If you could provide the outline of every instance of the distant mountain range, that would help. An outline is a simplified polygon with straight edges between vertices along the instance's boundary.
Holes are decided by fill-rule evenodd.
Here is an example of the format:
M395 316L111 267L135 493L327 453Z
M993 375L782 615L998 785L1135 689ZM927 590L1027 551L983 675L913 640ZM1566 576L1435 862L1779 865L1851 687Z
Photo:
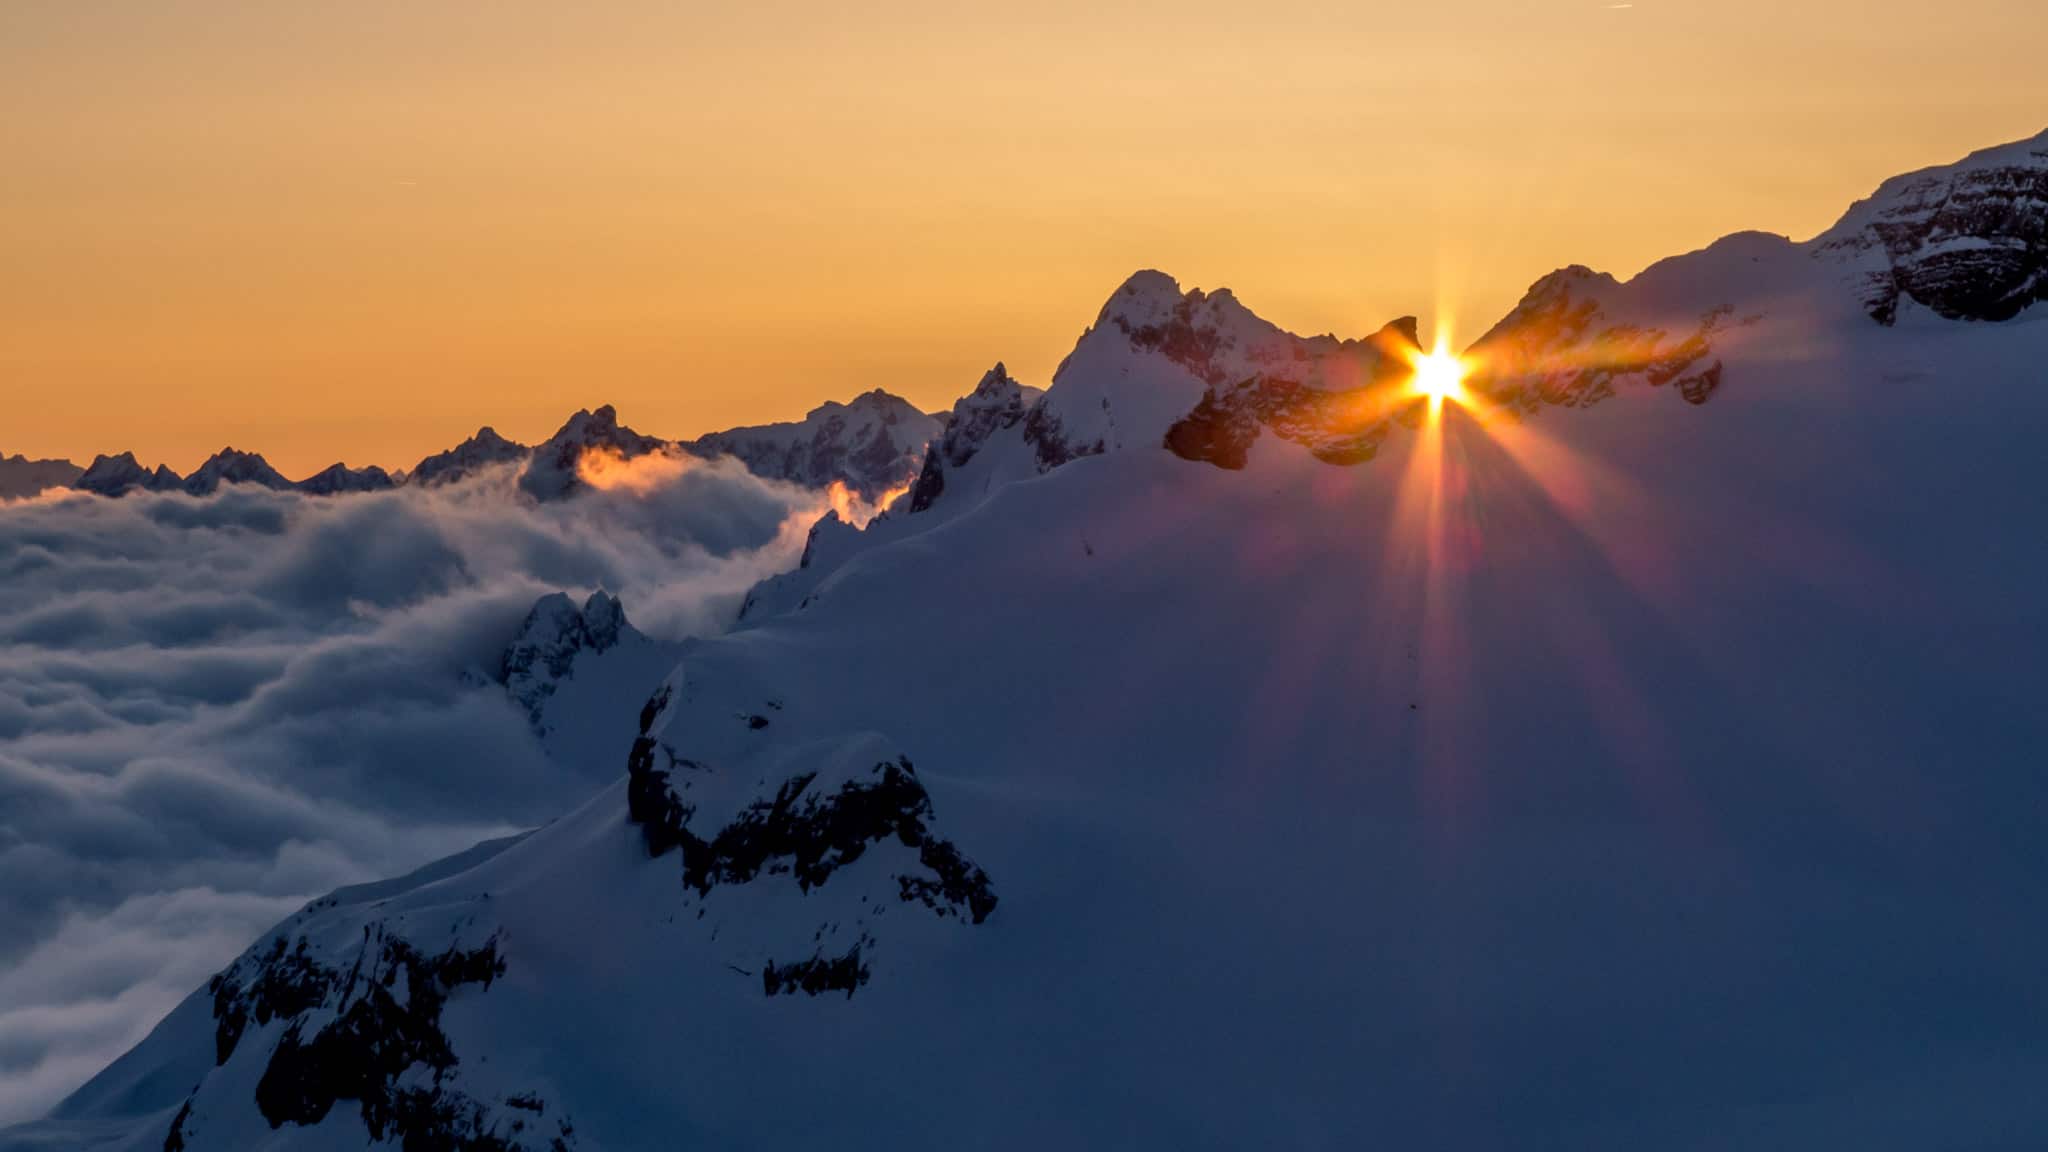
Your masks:
M10 456L0 456L0 500L21 498L34 495L46 489L68 487L82 475L83 469L68 460L54 459L33 460L19 454Z
M634 634L615 598L544 598L493 673L549 737L624 751L613 784L553 822L390 881L335 891L276 926L46 1120L0 1136L0 1147L608 1149L1449 1147L2027 1147L2048 1134L2036 1081L2048 1002L2038 995L2048 719L2038 700L2048 546L2038 528L2048 289L2048 134L1891 182L1813 241L1742 233L1622 280L1577 267L1547 275L1473 347L1465 397L1438 407L1409 388L1413 320L1353 340L1288 334L1237 301L1146 270L1116 288L1042 394L995 366L941 421L866 396L795 425L723 433L718 448L801 484L853 476L910 493L862 531L827 514L797 569L757 586L737 631L666 653ZM415 469L438 477L523 458L536 497L573 485L577 450L658 451L599 408L531 452L488 433ZM672 655L662 681L611 673ZM224 482L262 474L239 457L213 471Z
M559 499L577 488L576 463L584 451L600 447L628 458L673 448L699 457L734 456L756 475L818 489L840 484L870 503L907 488L921 466L926 444L944 428L944 421L885 391L873 390L845 403L830 402L810 412L804 420L744 427L676 443L646 436L620 425L611 406L577 412L551 439L532 447L504 438L488 425L457 446L421 460L412 470L392 473L375 466L354 469L340 462L298 482L286 478L258 454L225 447L187 477L161 465L148 469L130 452L98 456L84 469L68 461L0 457L0 499L19 499L53 488L70 488L113 498L135 491L209 495L224 485L242 484L328 496L457 482L495 465L523 464L520 486L537 499Z

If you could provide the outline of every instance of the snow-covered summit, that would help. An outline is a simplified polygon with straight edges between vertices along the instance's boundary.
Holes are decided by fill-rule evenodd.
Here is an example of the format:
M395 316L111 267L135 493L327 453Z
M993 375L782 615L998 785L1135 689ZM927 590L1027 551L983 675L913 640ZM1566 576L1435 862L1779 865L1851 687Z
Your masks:
M591 593L580 609L565 592L543 595L530 610L520 630L502 656L497 678L505 685L509 696L525 710L538 734L546 735L545 705L574 670L579 656L585 653L602 654L621 642L644 638L627 620L620 600L600 589Z
M315 495L336 495L387 490L398 485L399 479L394 477L383 468L373 465L358 469L349 467L344 463L338 462L293 485L297 490Z
M754 474L820 489L837 482L871 503L909 484L916 475L927 446L941 431L940 421L900 397L877 388L845 402L830 401L811 410L802 421L740 427L703 436L680 446L698 456L734 455Z
M1517 307L1471 348L1476 393L1517 410L1594 404L1632 383L1671 388L1691 404L1703 404L1723 386L1727 355L1762 318L1777 318L1817 339L1855 313L1888 327L1911 305L1946 320L2004 321L2048 297L2048 132L2033 138L1975 152L1961 161L1895 177L1847 210L1836 226L1804 243L1761 232L1736 233L1695 252L1662 260L1626 282L1580 267L1566 268L1538 280Z
M1860 274L1861 297L1868 312L1882 323L1892 323L1902 299L1910 298L1945 319L2006 320L2048 296L2048 131L2030 139L1978 151L1953 164L1930 168L1886 180L1872 196L1852 206L1835 226L1812 242L1819 253L1854 262Z
M130 451L115 455L99 454L72 484L73 488L104 496L117 497L131 490L168 491L180 488L184 479L166 466L160 465L153 470L144 468Z
M950 517L1007 483L1051 470L1078 458L1122 450L1182 449L1192 438L1169 434L1204 403L1239 420L1236 440L1255 434L1273 388L1316 397L1372 387L1405 370L1415 338L1413 319L1400 320L1363 339L1293 335L1255 314L1226 289L1183 291L1175 279L1154 269L1134 273L1111 294L1041 396L1017 383L999 366L957 405L939 449L928 458L908 507L917 515L948 506Z
M295 486L258 454L227 447L210 457L184 481L183 489L191 495L205 495L213 493L223 484L251 484L275 490L291 489Z
M931 444L905 506L907 512L914 513L929 509L942 493L947 469L960 470L998 432L1016 427L1043 395L1043 390L1016 382L1000 361L989 370L969 393L959 399L946 418L944 434Z
M487 425L455 447L422 459L408 474L408 482L422 487L455 482L492 466L524 460L531 451L527 446L503 437L492 427Z

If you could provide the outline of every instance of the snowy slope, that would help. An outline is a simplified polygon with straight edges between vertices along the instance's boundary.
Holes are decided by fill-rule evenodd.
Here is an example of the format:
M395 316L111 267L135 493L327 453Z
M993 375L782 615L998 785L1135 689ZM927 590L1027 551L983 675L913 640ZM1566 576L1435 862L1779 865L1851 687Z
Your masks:
M1492 361L1474 404L1386 431L1369 460L1323 452L1297 407L1251 404L1243 461L1186 460L1162 445L1217 383L1171 375L1134 339L1096 375L1068 364L1039 408L1067 390L1059 421L1104 449L871 527L803 597L726 638L696 643L632 723L624 777L554 824L406 879L334 895L287 922L15 1146L360 1148L372 1138L460 1148L1558 1147L1579 1149L2035 1147L2048 1132L2038 972L2048 721L2036 701L2048 560L2036 505L2048 316L1981 324L1867 315L1850 265L1786 243L1739 237L1621 283L1576 271L1542 285L1480 348ZM1317 392L1379 386L1318 374Z
M902 489L916 476L927 444L941 433L940 421L894 395L876 388L845 403L829 402L814 409L801 421L734 428L682 443L681 447L698 456L734 455L756 474L816 489L839 482L868 502L881 502L882 496Z

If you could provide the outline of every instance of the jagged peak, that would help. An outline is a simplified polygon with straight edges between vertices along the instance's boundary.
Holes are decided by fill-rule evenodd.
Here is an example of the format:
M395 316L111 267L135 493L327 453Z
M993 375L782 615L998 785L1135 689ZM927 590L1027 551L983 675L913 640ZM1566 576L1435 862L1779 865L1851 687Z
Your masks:
M203 495L213 492L223 483L251 483L275 489L290 488L292 484L259 454L226 446L203 462L185 481L186 490L196 495Z
M1390 321L1366 339L1370 343L1384 351L1391 351L1420 347L1419 320L1415 315L1406 315Z
M957 412L966 407L976 406L974 402L993 400L1007 403L1012 397L1021 396L1027 398L1035 397L1040 390L1023 384L1010 375L1004 363L1000 361L982 375L973 389L955 403L953 411Z
M893 422L904 417L922 415L921 411L908 400L877 386L846 401L828 400L810 409L805 416L806 421L823 420L846 412L873 413L886 422Z
M125 451L117 454L98 454L93 461L70 485L75 489L94 492L102 495L117 496L133 488L156 491L177 487L184 481L179 474L162 464L151 470L141 465L132 451Z
M586 451L595 448L607 449L629 458L663 450L670 446L667 441L641 434L619 423L615 409L609 404L593 410L577 410L553 437L535 449L519 479L521 489L537 500L560 499L583 486L577 475L578 464Z

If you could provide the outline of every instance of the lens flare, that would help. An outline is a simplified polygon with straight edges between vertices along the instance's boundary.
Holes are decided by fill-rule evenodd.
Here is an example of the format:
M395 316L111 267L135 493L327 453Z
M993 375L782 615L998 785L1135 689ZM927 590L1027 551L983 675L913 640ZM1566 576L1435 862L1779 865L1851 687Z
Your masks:
M1463 381L1469 371L1464 361L1449 349L1447 340L1440 336L1434 349L1427 353L1417 352L1411 361L1414 372L1411 385L1415 392L1430 399L1434 406L1447 399L1462 402L1464 395Z

